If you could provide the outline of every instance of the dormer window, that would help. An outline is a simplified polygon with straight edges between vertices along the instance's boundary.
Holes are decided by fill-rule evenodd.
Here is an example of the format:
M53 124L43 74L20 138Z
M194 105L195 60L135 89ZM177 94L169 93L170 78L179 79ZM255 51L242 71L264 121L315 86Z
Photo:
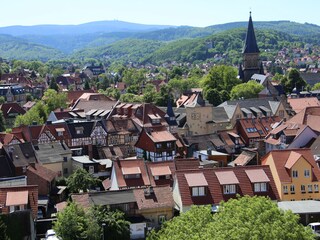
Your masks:
M65 130L64 128L57 128L56 131L58 136L63 136L63 134Z
M233 171L218 171L220 172L215 172L216 175L220 184L221 185L222 185L223 190L223 194L236 194L237 186L235 186L239 184L239 181Z
M76 127L75 130L76 130L76 134L81 135L79 134L83 134L84 128L82 127Z
M6 201L6 206L9 207L11 213L12 212L22 210L24 210L26 207L28 203L28 191L19 191L15 192L7 192Z
M252 169L250 170L245 170L245 172L248 177L250 181L253 185L253 188L254 192L266 192L267 190L267 186L269 181L270 183L270 180L263 169Z
M148 114L148 115L150 119L152 124L160 124L161 122L161 117L159 115L155 114Z
M236 186L235 184L232 184L228 185L223 185L223 193L226 194L235 194L236 192Z
M172 174L170 169L169 166L156 166L154 167L150 167L151 173L155 180L164 179L170 179Z
M206 190L208 186L208 182L207 182L205 177L203 173L201 172L199 173L191 173L185 174L185 177L187 181L188 185L191 190L191 193L192 197L205 196L206 194Z
M122 173L125 179L127 179L140 178L141 176L141 171L139 167L123 167L122 169Z

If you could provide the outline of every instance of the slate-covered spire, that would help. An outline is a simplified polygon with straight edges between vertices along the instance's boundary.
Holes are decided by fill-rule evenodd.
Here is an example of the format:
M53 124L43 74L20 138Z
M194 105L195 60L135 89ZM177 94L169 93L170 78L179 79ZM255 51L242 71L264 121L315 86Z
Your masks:
M169 97L167 107L167 111L165 117L166 120L170 127L171 126L176 126L178 125L176 119L175 114L173 110L172 103L171 99Z
M250 14L248 26L246 37L245 44L244 43L243 53L258 53L260 52L256 41L253 24L251 15L251 11Z

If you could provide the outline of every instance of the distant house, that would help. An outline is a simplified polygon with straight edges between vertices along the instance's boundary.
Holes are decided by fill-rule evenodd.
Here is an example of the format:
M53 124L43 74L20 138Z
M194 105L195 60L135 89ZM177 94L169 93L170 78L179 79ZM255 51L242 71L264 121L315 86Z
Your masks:
M18 103L14 102L10 103L4 103L0 105L0 110L2 111L5 121L6 126L9 128L13 126L15 119L18 115L22 115L26 113L26 112Z
M89 65L84 68L83 71L90 79L94 77L96 77L101 74L105 73L105 71L102 65L96 66L93 64L91 65Z
M307 107L313 107L320 106L320 102L319 102L318 98L314 97L309 97L305 98L288 98L287 100L290 105L291 106L293 111L296 113L300 112L302 110Z

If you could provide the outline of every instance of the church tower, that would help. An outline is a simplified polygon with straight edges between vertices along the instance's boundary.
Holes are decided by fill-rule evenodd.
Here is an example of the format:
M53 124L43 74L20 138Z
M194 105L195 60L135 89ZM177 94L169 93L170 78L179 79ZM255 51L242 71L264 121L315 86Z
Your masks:
M239 77L244 82L246 82L250 80L253 74L257 73L258 74L263 74L263 67L261 70L262 64L261 65L260 60L259 56L260 52L257 44L251 15L251 11L250 14L247 32L245 41L242 53L243 53L243 65L239 67ZM241 70L242 72L241 74L240 72Z

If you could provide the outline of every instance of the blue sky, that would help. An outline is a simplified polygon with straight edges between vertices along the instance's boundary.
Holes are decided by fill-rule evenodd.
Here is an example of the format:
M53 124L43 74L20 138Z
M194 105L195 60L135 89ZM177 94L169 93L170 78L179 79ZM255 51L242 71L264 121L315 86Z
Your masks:
M307 22L320 25L319 8L320 10L320 1L310 0L303 1L293 0L220 0L114 0L9 0L1 3L0 26L23 25L52 24L77 24L94 21L107 20L119 20L138 23L149 24L172 25L206 26L223 23L238 21L247 21L250 9L252 11L253 21L288 20L303 23Z

